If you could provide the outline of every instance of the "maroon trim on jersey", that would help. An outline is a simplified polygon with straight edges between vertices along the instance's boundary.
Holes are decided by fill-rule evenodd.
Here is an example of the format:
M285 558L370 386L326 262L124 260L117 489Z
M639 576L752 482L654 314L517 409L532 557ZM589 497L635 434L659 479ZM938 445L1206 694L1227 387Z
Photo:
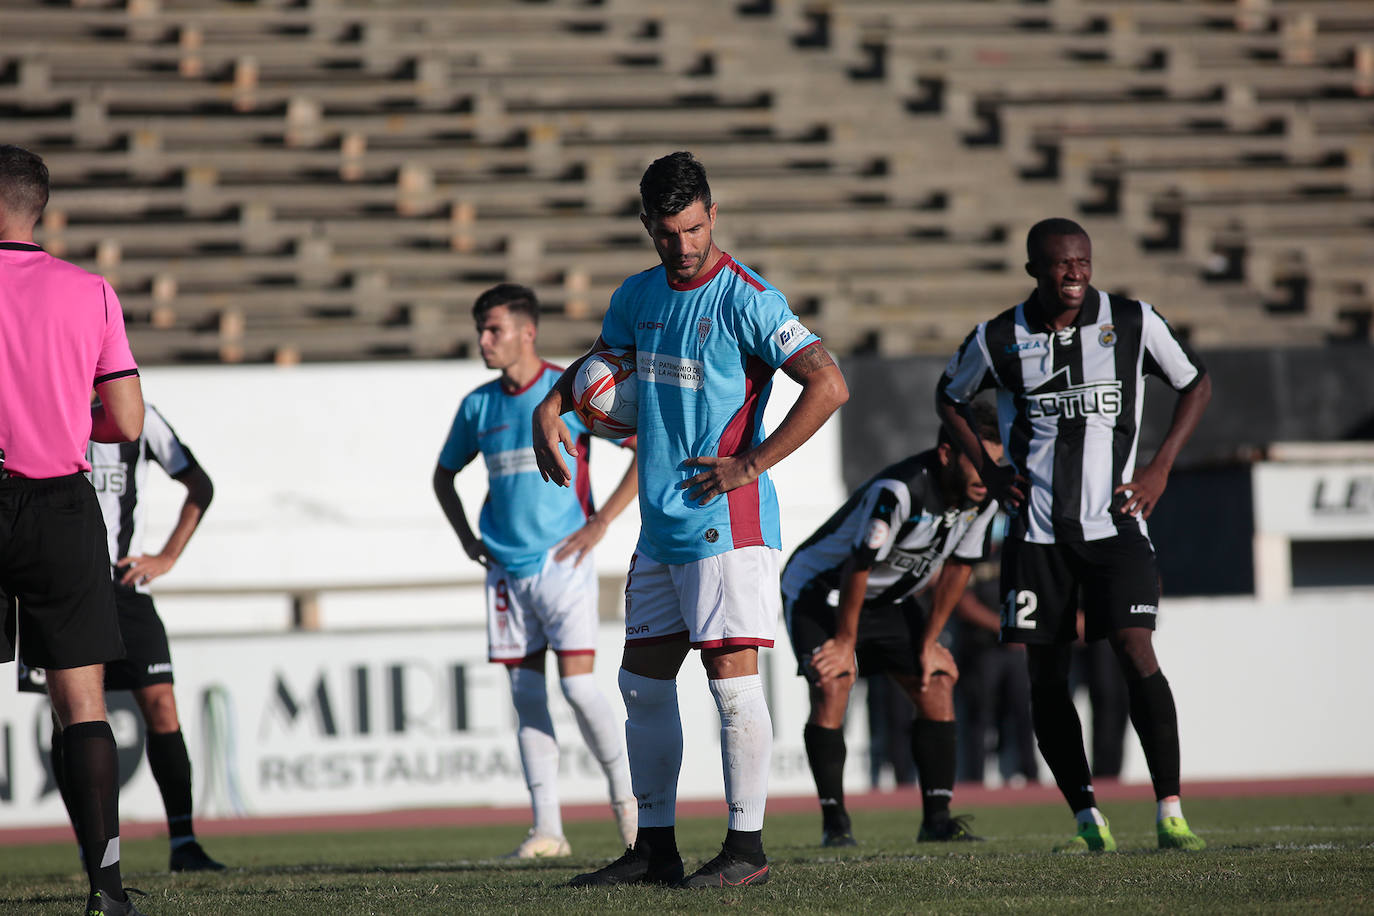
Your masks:
M584 514L584 518L589 518L595 511L591 491L589 464L589 456L591 437L589 433L583 433L577 437L576 444L578 451L575 461L576 474L575 493Z
M740 265L731 258L728 266L731 270L753 288L757 291L763 292L764 288L763 284L751 275Z
M662 636L654 636L631 639L627 638L625 642L625 647L636 646L644 646L667 643L680 640L684 637L689 635L688 629L671 634Z
M541 360L541 370L525 385L514 391L508 391L502 386L498 386L503 393L509 396L514 397L518 396L527 391L542 378L544 371L549 370L553 370L561 374L563 370L559 367L545 360Z
M679 284L667 279L665 274L665 279L671 289L678 291L690 291L702 287L708 283L728 264L733 263L733 259L727 254L721 251L721 257L712 268L696 278L684 284Z
M726 426L721 437L717 455L723 457L732 457L750 448L760 423L761 395L774 370L767 363L755 356L749 356L745 368L745 402ZM758 479L747 485L731 490L727 494L733 548L765 545L761 525Z
M501 658L489 657L489 662L497 664L501 664L510 667L515 667L520 665L530 658L530 656L523 656L516 658Z
M692 649L709 649L727 647L751 646L763 648L772 648L775 640L750 637L733 637L692 643Z

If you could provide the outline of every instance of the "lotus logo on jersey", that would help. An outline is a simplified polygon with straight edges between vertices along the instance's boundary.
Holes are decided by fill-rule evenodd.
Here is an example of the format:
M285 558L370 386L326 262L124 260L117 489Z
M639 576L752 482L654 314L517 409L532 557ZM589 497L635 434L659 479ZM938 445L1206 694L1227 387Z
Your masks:
M718 540L719 536L718 530L714 528L710 528L705 531L703 538L709 543L714 543Z
M1069 371L1067 367L1057 372L1042 384L1024 395L1027 402L1026 414L1030 419L1047 418L1078 419L1094 414L1115 418L1121 411L1121 382L1117 380L1069 384Z

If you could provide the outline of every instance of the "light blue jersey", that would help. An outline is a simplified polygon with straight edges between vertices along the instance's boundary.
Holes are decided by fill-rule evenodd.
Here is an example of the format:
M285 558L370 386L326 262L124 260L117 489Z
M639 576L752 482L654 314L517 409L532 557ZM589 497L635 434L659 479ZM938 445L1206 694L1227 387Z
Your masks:
M561 375L561 368L545 362L542 371L526 388L512 394L503 389L498 378L474 390L462 400L438 462L445 469L458 472L481 453L485 460L490 488L480 514L479 532L490 553L516 579L539 573L550 548L582 526L592 511L587 459L591 435L574 413L564 416L580 453L570 464L572 478L567 489L545 483L534 459L531 419L534 409Z
M690 500L680 484L703 470L682 463L693 456L737 456L763 440L763 417L775 370L818 338L801 324L780 292L725 253L710 271L686 285L670 284L661 265L628 278L614 293L601 332L607 346L636 348L639 391L638 442L641 531L638 549L663 564L683 564L741 547L762 545L782 549L776 492L767 474L702 506Z

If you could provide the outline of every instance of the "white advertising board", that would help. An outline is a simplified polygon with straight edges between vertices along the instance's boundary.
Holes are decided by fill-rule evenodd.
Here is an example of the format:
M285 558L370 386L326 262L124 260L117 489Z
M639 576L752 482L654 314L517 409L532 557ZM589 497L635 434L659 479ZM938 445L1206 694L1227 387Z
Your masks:
M1256 513L1256 530L1261 533L1285 535L1291 539L1374 539L1374 462L1358 463L1261 463L1254 466L1253 479Z
M300 633L183 638L175 641L176 691L193 766L197 813L201 816L284 815L372 811L411 807L523 805L529 802L518 753L506 668L487 662L484 631L468 628L383 632ZM0 669L0 826L60 824L66 816L49 771L47 702L39 695L16 692L13 666ZM802 741L807 695L785 641L762 657L776 739L771 784L775 792L800 795L812 789ZM695 653L685 662L679 683L685 746L680 797L722 798L719 719ZM126 821L158 821L163 817L161 799L143 756L143 733L128 693L110 694L112 724L121 750L121 814ZM550 703L562 748L560 791L564 801L591 803L606 799L606 781L584 744L553 674L549 675ZM622 719L623 704L615 681L624 627L607 623L600 632L598 684ZM850 775L856 783L866 778L866 724L860 713L851 724Z

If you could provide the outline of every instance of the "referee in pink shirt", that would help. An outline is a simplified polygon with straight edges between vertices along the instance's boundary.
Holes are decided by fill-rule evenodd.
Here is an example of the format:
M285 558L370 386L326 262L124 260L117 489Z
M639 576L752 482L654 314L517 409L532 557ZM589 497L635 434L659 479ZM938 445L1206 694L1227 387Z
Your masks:
M85 914L139 914L122 887L119 862L117 746L106 718L103 689L103 663L125 656L117 621L105 528L95 494L84 473L86 441L133 441L141 434L144 410L137 367L127 340L121 307L108 281L46 254L33 241L33 230L48 200L48 170L39 157L15 146L0 145L0 450L0 591L7 595L0 660L13 661L16 639L24 664L45 668L52 707L60 729L61 764L72 793L72 811L91 887ZM91 407L91 387L100 393L99 406Z

